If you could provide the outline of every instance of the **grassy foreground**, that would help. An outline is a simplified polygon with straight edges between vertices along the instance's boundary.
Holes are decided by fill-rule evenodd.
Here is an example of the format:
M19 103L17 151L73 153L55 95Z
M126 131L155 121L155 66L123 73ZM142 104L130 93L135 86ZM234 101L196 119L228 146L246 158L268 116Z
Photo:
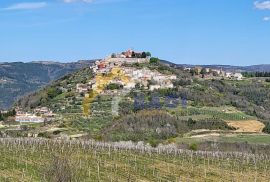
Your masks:
M209 152L196 152L176 149L173 145L165 146L154 148L140 144L134 144L130 142L112 143L101 143L90 141L62 141L39 139L0 139L0 181L84 181L183 181L269 181L270 163L269 156L260 156L251 154L235 153Z

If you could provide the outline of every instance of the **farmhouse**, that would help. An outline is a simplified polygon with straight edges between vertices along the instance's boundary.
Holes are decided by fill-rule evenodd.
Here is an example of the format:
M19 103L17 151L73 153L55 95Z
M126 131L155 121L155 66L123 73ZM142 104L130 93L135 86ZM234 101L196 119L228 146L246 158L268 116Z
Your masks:
M227 72L226 75L227 78L238 80L242 80L243 79L243 75L240 73L235 73Z
M150 86L149 90L152 91L162 88L161 87L160 85L150 85Z
M124 87L124 89L132 89L136 87L136 83L134 82L129 82L131 83L127 83Z
M31 114L27 114L27 113L23 115L18 115L15 117L15 121L17 122L24 123L41 123L45 121L45 119L41 117Z
M49 108L45 107L39 107L35 109L34 112L37 113L42 114L49 113L50 112Z
M243 79L243 75L240 73L237 73L233 74L233 77L237 80L242 80Z
M77 84L76 87L76 92L81 93L85 93L90 92L88 91L92 88L90 88L91 86L87 84Z

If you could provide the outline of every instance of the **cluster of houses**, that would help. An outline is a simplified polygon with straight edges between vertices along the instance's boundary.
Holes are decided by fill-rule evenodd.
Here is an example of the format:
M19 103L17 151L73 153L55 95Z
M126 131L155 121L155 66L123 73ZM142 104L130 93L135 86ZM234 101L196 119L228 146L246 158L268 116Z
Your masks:
M191 68L187 67L183 69L187 71L188 71L194 74L196 75L194 76L203 75L204 78L211 77L220 77L230 79L237 80L241 80L243 79L243 75L241 73L235 72L224 71L223 69L218 69L204 68L199 66L195 66L197 67Z
M49 108L45 107L39 107L35 109L34 108L34 112L26 112L22 111L18 108L17 107L16 112L15 121L21 123L43 123L47 121L50 121L55 115Z
M94 90L100 87L104 87L105 84L116 84L121 86L121 88L128 90L138 87L151 90L152 91L156 89L169 88L174 88L172 81L178 78L174 75L168 75L162 74L157 71L153 71L147 68L139 69L135 67L129 66L123 66L123 64L128 63L127 65L131 63L144 63L149 62L150 58L133 58L134 54L139 57L142 57L142 55L147 53L137 53L131 50L126 51L120 54L116 54L113 56L105 59L101 61L97 61L91 68L92 68L96 75L95 79L91 80L89 83L83 84L76 84L76 92L81 93L87 94L90 90ZM102 77L103 74L110 74L117 75L112 78ZM116 91L108 91L103 88L103 93L112 92Z
M117 66L121 66L124 64L144 63L145 63L149 62L150 58L147 53L143 52L136 52L132 50L128 50L128 51L118 54L113 54L100 61L96 61L94 65L91 67L95 73L100 74L98 73L104 74L108 73L112 70L111 69ZM148 54L150 55L150 53Z
M117 54L114 53L109 57L114 58L146 58L151 56L151 53L147 52L135 52L134 50L130 49L126 51L121 53L117 53Z
M227 72L225 74L226 79L227 78L238 80L242 80L243 79L243 75L241 73L237 73Z
M174 86L172 82L172 80L174 80L178 78L174 75L168 75L162 74L157 71L152 71L146 68L141 69L131 68L125 67L127 68L123 68L124 71L127 76L131 78L131 80L128 86L128 88L135 88L136 84L138 84L145 89L148 89L152 91L156 89L169 88L173 88Z
M177 79L178 78L174 75L168 75L162 74L157 71L152 71L147 68L139 69L131 67L122 67L121 70L122 71L124 76L118 77L117 76L114 78L108 81L104 81L104 83L121 85L123 89L127 89L128 90L136 88L136 86L153 91L153 90L158 89L173 88L174 86L172 82L172 81ZM97 88L103 83L99 80L95 80L98 78L99 79L103 79L98 77L96 79L92 80L88 83L84 84L77 84L76 86L76 90L78 93L82 93L87 94L91 90ZM104 93L106 92L104 89Z
M0 84L3 84L7 82L7 79L1 78L0 79Z
M3 114L7 114L9 112L5 110L0 110L0 113Z

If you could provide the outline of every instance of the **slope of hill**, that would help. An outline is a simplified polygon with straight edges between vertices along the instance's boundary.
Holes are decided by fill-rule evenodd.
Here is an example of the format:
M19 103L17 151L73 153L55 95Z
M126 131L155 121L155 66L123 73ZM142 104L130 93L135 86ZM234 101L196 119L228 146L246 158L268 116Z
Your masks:
M17 98L26 94L26 93L33 92L52 81L57 79L69 73L71 73L83 67L91 65L93 61L82 61L74 63L68 63L46 62L37 62L23 63L19 62L9 63L0 63L0 94L1 92L0 101L0 109L6 109L10 107Z

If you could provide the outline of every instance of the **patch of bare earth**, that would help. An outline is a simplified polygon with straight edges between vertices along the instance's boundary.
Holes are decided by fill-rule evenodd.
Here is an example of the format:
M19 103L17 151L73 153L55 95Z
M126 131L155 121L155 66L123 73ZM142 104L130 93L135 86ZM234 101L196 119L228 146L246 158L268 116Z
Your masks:
M231 127L235 128L236 130L236 132L252 132L261 133L263 129L265 126L264 124L259 121L255 120L248 120L244 121L226 121L227 124Z

